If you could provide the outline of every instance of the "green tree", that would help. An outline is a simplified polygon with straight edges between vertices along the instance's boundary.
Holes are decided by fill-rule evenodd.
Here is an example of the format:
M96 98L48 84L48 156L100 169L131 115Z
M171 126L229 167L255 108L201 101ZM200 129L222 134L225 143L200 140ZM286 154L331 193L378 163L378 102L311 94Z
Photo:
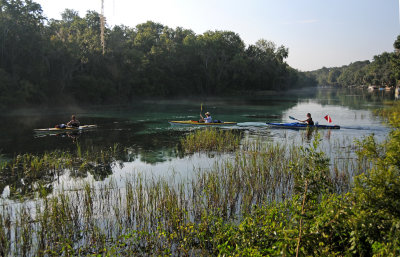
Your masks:
M204 73L203 92L215 93L219 93L229 88L229 84L232 73L231 64L234 60L236 56L242 54L245 46L238 34L228 31L208 31L201 35L197 39L199 50L199 55L201 62L201 66Z
M332 85L337 85L339 76L341 75L341 71L339 69L335 68L333 69L331 69L328 75L327 81Z
M80 17L76 11L67 9L62 13L62 20L51 19L45 22L40 5L29 0L1 0L0 5L0 45L1 54L0 63L3 99L3 106L9 106L17 103L22 105L42 103L51 104L61 100L94 103L128 102L138 96L162 96L196 94L223 94L246 90L283 90L292 87L311 85L314 78L291 68L285 61L289 53L288 48L263 39L247 47L238 34L231 31L208 31L197 36L193 31L179 27L175 29L150 21L138 25L134 28L123 26L106 27L105 32L106 49L103 56L100 38L100 14L89 10L84 17Z
M43 99L40 92L42 83L47 74L47 64L43 46L46 44L44 36L44 19L40 5L29 0L25 1L0 1L0 31L2 31L0 40L1 48L0 68L10 75L6 80L10 82L6 86L11 95L8 97L17 99L22 103L31 103L39 101Z
M391 61L392 67L394 74L394 76L397 81L400 80L400 35L399 35L394 43L394 46L395 52L392 56Z

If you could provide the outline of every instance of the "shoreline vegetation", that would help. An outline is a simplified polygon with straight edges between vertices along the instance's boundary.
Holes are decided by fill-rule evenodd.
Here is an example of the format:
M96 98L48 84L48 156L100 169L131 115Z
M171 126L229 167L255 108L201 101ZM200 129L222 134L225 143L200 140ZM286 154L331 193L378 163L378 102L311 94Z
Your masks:
M5 32L1 45L2 55L0 62L0 108L34 106L40 104L44 106L57 106L60 102L72 104L78 103L95 104L129 103L140 97L163 97L197 95L237 95L243 91L286 90L305 87L316 86L315 80L309 77L304 73L290 67L285 60L289 54L289 49L284 46L278 46L272 41L261 39L254 44L245 45L239 34L231 31L208 31L202 34L195 34L192 30L179 27L174 29L152 21L140 24L133 28L123 25L110 27L106 25L104 33L105 49L104 54L100 38L101 32L101 23L100 14L94 11L88 11L84 17L80 17L76 11L67 9L62 13L62 20L47 19L43 15L41 6L33 1L16 1L6 0L0 2L0 30Z
M0 252L1 256L14 255L87 255L124 256L128 255L265 256L398 256L400 252L400 213L400 164L399 156L400 134L400 103L395 104L379 112L393 128L385 141L379 144L371 135L357 143L356 151L357 155L356 165L335 166L319 148L320 139L317 132L313 141L306 146L242 139L240 147L236 149L236 140L226 142L218 151L234 149L233 158L215 163L211 169L203 170L194 168L194 176L185 179L173 177L148 177L143 173L137 173L121 181L112 180L101 185L86 183L75 189L60 189L57 193L38 188L35 201L16 201L11 206L4 201L0 208ZM56 168L59 155L50 153L39 157L18 157L12 162L1 166L2 170L15 166L27 175L34 174L39 164L48 160ZM232 133L231 138L237 136L234 131L196 130L182 139L180 148L193 143L192 138L218 133ZM103 155L79 152L83 164L92 161L105 162L117 151L115 146ZM213 152L206 139L214 140L210 135L192 151ZM63 154L62 158L68 162L73 155ZM71 168L63 166L65 173Z
M306 72L307 75L315 79L319 86L333 86L369 88L384 88L388 90L391 90L399 86L400 74L400 34L393 44L394 51L389 53L385 52L379 55L374 56L372 61L367 60L365 61L359 61L340 67L333 67L329 68L325 67L314 71Z

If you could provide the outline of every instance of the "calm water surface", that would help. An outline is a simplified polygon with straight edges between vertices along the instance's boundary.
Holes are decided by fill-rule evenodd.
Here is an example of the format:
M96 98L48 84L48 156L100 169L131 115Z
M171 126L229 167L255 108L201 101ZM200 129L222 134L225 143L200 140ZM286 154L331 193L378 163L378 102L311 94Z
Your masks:
M203 102L203 112L210 111L214 119L239 122L233 129L241 130L246 138L258 138L290 144L308 144L316 132L310 133L300 130L274 129L266 127L265 122L291 122L289 115L304 120L306 113L310 112L314 120L322 124L328 124L323 117L328 114L332 117L333 123L341 126L341 130L320 130L321 145L331 158L346 158L335 156L335 150L350 144L355 140L373 134L382 141L391 129L382 124L382 120L374 115L371 110L382 107L385 101L394 99L394 93L381 91L371 92L358 90L315 89L311 90L298 91L275 95L213 99L169 100L150 100L133 103L130 107L94 107L86 109L71 107L67 109L10 111L2 116L3 124L0 128L0 159L6 160L22 153L41 153L57 149L75 151L78 143L83 149L102 149L117 144L120 148L129 150L113 167L112 173L101 176L90 174L84 178L72 178L67 171L54 182L54 188L60 185L73 187L83 181L91 181L106 182L111 179L119 179L139 171L150 176L167 176L184 178L192 176L194 167L209 169L218 161L231 157L227 155L215 155L211 157L205 154L184 155L178 152L177 147L180 138L194 128L184 127L173 127L169 125L168 120L199 119L200 106ZM66 123L73 112L83 124L97 124L98 128L75 135L39 135L34 133L32 129L51 127L59 123ZM7 185L1 185L2 196L7 199Z

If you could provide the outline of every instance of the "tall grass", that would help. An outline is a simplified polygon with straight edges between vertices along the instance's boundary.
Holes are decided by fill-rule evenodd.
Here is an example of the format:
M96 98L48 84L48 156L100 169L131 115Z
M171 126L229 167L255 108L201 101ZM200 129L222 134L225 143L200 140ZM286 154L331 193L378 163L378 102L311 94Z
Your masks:
M236 150L239 146L241 138L241 134L232 130L224 130L216 128L207 128L205 129L199 129L187 135L181 141L181 145L185 152L190 153L201 151L210 151L227 152Z
M214 231L209 229L239 222L256 208L275 202L283 202L292 197L294 188L293 163L300 171L308 166L307 154L298 147L256 140L246 140L234 154L234 158L215 163L211 170L195 169L196 176L190 180L181 180L172 182L165 178L147 178L140 173L125 179L123 188L117 186L117 182L112 180L106 185L87 184L75 190L62 191L54 195L44 194L42 199L35 202L25 202L13 207L4 205L0 213L0 224L3 224L0 234L0 247L3 255L85 255L89 254L132 255L163 255L167 254L180 255L209 255L218 252L218 241L213 239ZM221 132L215 131L196 132L199 136ZM332 177L327 178L333 183L335 176L331 171ZM47 163L41 159L35 163ZM17 163L28 163L21 160ZM25 167L31 172L31 167Z

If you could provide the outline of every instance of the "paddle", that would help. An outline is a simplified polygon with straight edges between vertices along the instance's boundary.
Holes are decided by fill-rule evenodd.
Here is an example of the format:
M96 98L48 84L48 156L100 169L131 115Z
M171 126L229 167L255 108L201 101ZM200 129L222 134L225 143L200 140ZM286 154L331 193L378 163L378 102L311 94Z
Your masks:
M293 120L299 121L301 121L291 116L288 117Z

